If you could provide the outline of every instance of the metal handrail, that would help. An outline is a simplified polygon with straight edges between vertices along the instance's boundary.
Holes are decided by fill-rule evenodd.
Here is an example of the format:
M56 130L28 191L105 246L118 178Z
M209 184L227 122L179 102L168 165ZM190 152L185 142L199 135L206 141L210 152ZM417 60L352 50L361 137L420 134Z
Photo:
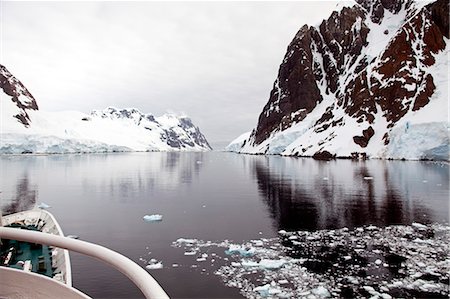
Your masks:
M36 243L57 247L73 251L93 257L115 268L129 278L141 291L147 299L169 299L168 295L151 275L144 269L128 258L112 250L102 246L84 241L59 236L35 231L22 230L14 228L0 227L0 238Z

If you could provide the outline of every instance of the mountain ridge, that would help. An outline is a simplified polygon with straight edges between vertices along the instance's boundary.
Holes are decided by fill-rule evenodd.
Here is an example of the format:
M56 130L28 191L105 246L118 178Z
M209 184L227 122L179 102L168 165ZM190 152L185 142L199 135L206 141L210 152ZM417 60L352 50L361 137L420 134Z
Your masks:
M425 5L413 1L385 0L368 1L358 0L353 7L344 6L338 11L334 11L328 19L316 26L303 25L289 44L268 100L259 117L257 126L246 140L232 141L228 149L242 153L275 154L301 156L314 156L326 151L330 156L346 156L359 155L384 158L429 158L425 154L414 157L406 153L394 157L389 154L390 147L394 146L391 140L398 140L399 128L406 125L413 132L418 125L435 121L444 122L449 120L437 107L428 108L438 102L443 105L448 97L448 76L445 72L448 67L448 1L441 0ZM444 138L442 128L438 125L436 148L448 142L448 134ZM422 148L422 153L429 152L433 148Z
M184 115L178 116L172 113L156 117L149 113L145 114L134 108L121 109L110 107L103 110L94 110L89 114L75 111L49 112L39 110L36 100L20 81L11 74L4 66L0 65L0 86L3 90L2 97L2 115L0 153L5 154L40 153L75 153L98 152L139 151L204 151L211 150L209 143L198 127L194 125L191 119Z

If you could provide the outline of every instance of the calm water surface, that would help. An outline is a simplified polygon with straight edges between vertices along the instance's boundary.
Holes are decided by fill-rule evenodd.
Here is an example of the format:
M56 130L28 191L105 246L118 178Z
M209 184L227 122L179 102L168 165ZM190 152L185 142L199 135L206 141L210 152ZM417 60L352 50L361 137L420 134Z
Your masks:
M228 239L239 243L251 239L276 237L278 230L312 230L359 226L369 224L380 225L443 222L449 221L449 165L444 163L388 161L358 161L341 160L325 162L308 159L238 155L230 153L211 152L207 153L148 153L1 157L0 207L4 213L30 209L37 203L44 202L52 206L50 210L58 219L65 233L78 235L81 239L98 243L122 253L144 266L140 258L162 260L164 268L150 272L173 298L241 298L237 290L224 287L219 278L201 267L192 269L192 257L186 257L180 249L171 247L171 243L181 237L217 241ZM71 254L74 286L97 298L142 298L139 291L123 276L98 262L76 254ZM141 219L147 214L163 214L163 222L147 223ZM180 264L178 268L171 267L175 263Z

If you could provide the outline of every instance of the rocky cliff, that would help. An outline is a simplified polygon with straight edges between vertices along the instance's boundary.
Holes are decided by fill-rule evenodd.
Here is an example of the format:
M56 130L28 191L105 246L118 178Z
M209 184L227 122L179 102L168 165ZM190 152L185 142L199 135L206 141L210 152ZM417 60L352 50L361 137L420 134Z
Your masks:
M449 1L441 0L425 5L421 2L394 0L357 0L353 6L340 8L318 26L302 26L288 47L268 101L259 117L257 126L246 140L232 143L233 149L238 148L237 152L311 156L319 156L324 152L329 157L336 156L366 155L374 157L399 158L429 158L435 149L441 153L448 141L448 81ZM426 130L428 135L419 137L425 143L430 137L429 132L434 131L435 137L428 147L424 146L413 153L394 153L397 148L405 144L395 144L407 134L415 134ZM448 159L448 154L436 158Z

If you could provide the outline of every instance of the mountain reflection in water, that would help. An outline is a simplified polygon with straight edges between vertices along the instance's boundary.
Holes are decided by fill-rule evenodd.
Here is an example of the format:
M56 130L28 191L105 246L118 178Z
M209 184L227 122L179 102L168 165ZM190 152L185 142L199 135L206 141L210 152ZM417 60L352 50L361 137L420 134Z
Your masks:
M305 230L330 229L344 227L352 227L370 224L382 226L394 224L409 224L414 221L428 223L436 221L448 221L448 168L438 167L426 163L394 161L357 161L342 160L326 162L303 159L271 157L253 160L253 170L260 193L279 229L290 230Z

